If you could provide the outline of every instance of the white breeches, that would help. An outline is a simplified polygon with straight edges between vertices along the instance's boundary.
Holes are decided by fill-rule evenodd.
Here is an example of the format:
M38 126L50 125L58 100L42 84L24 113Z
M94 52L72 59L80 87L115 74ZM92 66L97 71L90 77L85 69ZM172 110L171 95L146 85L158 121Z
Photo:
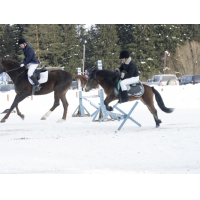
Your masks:
M127 90L127 85L129 85L135 83L139 81L139 76L135 77L127 78L121 81L120 84L122 91Z
M30 78L33 74L35 70L38 66L38 64L33 64L29 63L28 66L28 75Z

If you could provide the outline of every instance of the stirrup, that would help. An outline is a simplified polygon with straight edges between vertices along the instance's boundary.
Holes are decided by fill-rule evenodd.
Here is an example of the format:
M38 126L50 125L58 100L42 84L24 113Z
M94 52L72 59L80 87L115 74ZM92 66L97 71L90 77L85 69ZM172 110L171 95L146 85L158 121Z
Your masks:
M41 88L40 84L35 86L34 84L34 89L35 91L39 91Z

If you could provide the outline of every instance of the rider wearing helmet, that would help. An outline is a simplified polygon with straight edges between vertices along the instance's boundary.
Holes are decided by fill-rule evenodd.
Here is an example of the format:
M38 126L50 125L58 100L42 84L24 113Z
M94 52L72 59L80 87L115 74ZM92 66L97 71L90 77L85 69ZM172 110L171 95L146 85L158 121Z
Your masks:
M115 69L115 71L120 72L121 72L121 77L119 77L123 80L120 82L121 90L122 90L121 95L121 101L118 102L123 103L128 101L127 86L128 85L135 83L139 81L139 75L136 63L132 60L130 56L128 51L124 50L123 49L120 53L119 59L123 60L122 61L122 63L120 67ZM127 72L127 73L122 72L122 70L123 72L123 70Z
M28 65L28 75L33 82L35 87L35 91L39 91L41 88L41 87L38 81L35 76L33 76L34 71L35 71L38 66L39 62L40 63L36 57L33 49L30 45L27 44L25 39L22 38L18 40L18 44L22 49L25 57L23 62L20 66L20 67L24 67L24 66Z

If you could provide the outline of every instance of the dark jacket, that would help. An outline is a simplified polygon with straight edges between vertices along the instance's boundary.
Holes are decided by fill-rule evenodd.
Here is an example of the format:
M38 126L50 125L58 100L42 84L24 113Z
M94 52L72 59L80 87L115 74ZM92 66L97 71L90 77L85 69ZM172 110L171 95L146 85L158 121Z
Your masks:
M128 73L125 73L124 79L134 77L140 76L139 75L136 63L132 60L128 63L130 64L125 64L126 62L121 64L120 69L119 67L121 73L123 70L127 72Z
M26 45L26 46L23 50L25 58L24 59L23 63L25 66L30 63L38 64L40 63L37 58L36 59L35 53L32 47L28 45Z

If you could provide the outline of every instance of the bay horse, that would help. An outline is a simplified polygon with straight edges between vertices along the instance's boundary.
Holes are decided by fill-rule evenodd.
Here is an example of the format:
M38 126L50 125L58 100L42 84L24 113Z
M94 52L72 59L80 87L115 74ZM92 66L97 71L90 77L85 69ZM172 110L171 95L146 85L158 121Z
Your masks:
M62 119L58 120L58 122L62 122L62 121L66 120L68 105L69 105L65 96L72 83L72 74L69 73L63 70L51 70L53 71L48 71L48 80L46 83L42 83L41 86L42 87L40 91L36 91L34 95L44 95L50 93L54 91L54 102L53 106L42 118L42 120L46 120L46 119L57 106L59 106L60 99L62 103L64 108ZM20 67L20 63L17 62L9 59L2 59L0 63L0 73L4 72L8 73L14 84L15 88L16 95L14 101L6 115L5 115L1 121L1 122L5 122L8 118L13 109L16 107L17 113L22 119L24 119L24 115L19 111L18 104L27 97L31 95L33 86L29 83L27 75L28 68L27 70L25 67Z
M101 85L101 86L104 90L104 91L107 96L104 102L105 105L107 110L111 111L114 109L108 104L111 102L118 99L114 93L114 89L118 83L119 79L119 75L117 72L105 69L106 70L100 70L99 71L97 67L93 69L92 70L89 75L88 81L86 85L85 91L87 92L94 88L96 88L97 84ZM156 124L156 128L160 127L161 120L158 118L157 111L154 106L154 99L153 101L154 94L158 105L162 111L166 112L164 113L169 113L173 112L174 109L165 107L165 105L161 96L157 90L153 87L147 86L149 85L142 84L144 88L144 92L142 96L138 97L130 96L128 97L128 101L140 100L146 105L153 116Z

